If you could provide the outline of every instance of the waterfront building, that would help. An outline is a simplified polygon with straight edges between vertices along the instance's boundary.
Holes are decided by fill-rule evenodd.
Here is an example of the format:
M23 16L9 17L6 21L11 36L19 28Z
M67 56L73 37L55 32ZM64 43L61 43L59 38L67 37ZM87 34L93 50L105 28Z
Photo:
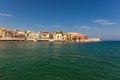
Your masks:
M25 40L26 36L26 31L22 30L16 30L17 34L16 32L16 35L14 35L14 38L21 40Z
M27 39L25 40L30 41L35 41L39 40L39 34L34 32L30 32L28 33L27 34Z
M63 39L64 41L68 41L69 39L69 35L68 34L64 32L63 35Z
M11 38L15 38L15 37L17 33L18 32L14 30L10 30L6 29L5 31L4 38L9 38L7 39Z
M47 31L43 31L42 33L41 31L41 38L42 40L46 40L53 39L52 33L51 33Z
M0 40L6 40L4 41L13 40L25 40L25 35L24 37L25 33L24 32L24 36L23 33L21 31L17 30L11 30L1 27L0 28Z
M26 31L22 30L16 30L17 32L18 37L25 37L26 33Z
M0 27L0 38L4 38L5 31L6 29L2 27Z
M38 32L37 32L39 36L39 40L42 39L42 32L40 31Z
M71 41L81 41L88 40L88 36L84 34L82 34L75 32L69 32L69 36L71 37L69 37Z
M62 31L58 31L53 34L53 39L58 41L62 41L63 39L63 32Z

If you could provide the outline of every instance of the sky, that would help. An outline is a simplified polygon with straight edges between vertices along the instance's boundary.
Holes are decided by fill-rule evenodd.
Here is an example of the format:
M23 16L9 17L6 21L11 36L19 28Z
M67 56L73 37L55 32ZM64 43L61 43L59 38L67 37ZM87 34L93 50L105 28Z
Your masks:
M89 38L94 37L98 37L102 39L103 40L120 40L120 0L0 0L0 26L10 29L30 30L41 31L45 30L53 32L59 30L61 30L65 32L77 32L85 34L87 34Z

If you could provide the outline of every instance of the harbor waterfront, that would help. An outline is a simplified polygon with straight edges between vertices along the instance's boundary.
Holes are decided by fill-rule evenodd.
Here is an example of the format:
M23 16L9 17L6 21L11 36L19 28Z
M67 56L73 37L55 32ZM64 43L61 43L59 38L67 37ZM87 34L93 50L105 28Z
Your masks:
M60 31L60 30L55 32L43 31L39 31L35 32L37 31L23 30L15 30L7 29L3 27L0 27L0 41L71 41L76 42L74 41L81 42L92 42L101 41L100 38L87 38L89 37L85 34L83 34L76 32L66 32Z
M6 42L0 42L0 80L120 80L120 41L110 41L92 42L88 43L74 42L48 42L44 41L36 42L17 42L13 41L9 42L10 41Z

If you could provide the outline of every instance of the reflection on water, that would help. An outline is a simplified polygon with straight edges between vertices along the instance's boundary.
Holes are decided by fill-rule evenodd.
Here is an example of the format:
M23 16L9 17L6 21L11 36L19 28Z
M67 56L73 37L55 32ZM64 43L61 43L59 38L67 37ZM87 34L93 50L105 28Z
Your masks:
M0 80L119 80L120 78L120 42L105 42L87 43L81 43L75 42L77 43L71 42L0 42Z

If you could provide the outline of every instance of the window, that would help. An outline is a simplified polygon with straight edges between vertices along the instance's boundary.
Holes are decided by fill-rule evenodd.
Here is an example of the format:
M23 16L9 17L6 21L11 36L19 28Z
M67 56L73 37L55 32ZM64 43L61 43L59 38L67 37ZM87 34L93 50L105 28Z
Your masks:
M59 39L59 36L56 37Z

